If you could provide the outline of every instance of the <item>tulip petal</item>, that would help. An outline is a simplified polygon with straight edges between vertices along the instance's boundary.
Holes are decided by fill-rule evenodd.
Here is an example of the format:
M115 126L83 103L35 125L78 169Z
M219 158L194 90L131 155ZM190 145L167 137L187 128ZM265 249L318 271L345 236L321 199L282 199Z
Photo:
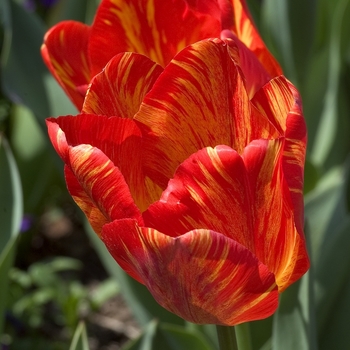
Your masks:
M153 203L143 215L146 225L154 228L170 236L179 236L191 230L200 228L213 230L221 233L243 245L251 251L255 250L253 236L254 226L249 184L244 163L240 155L230 147L224 146L218 146L213 149L209 147L195 153L181 164L158 202Z
M186 48L168 65L146 97L139 111L135 116L135 120L140 121L140 127L143 131L145 141L144 156L144 165L150 175L161 187L165 188L168 180L174 173L176 168L187 158L198 150L208 146L214 147L219 144L229 145L240 153L254 136L269 138L276 134L275 126L255 108L252 109L239 68L234 60L237 55L236 51L220 39L200 42Z
M90 27L79 22L71 21L64 21L51 28L46 34L44 38L44 42L41 48L42 57L48 68L78 109L81 110L86 90L91 78L89 64L89 60L87 52Z
M176 238L171 238L152 228L139 227L134 220L118 220L103 227L102 238L111 254L122 267L134 277L145 284L160 305L183 318L194 323L232 325L268 317L276 310L278 302L278 295L274 277L263 264L256 259L253 254L240 244L216 232L208 230L194 230Z
M269 74L252 51L250 51L231 31L225 30L221 34L221 38L228 40L226 40L230 46L236 46L238 50L239 57L237 59L242 70L249 98L252 98L257 91L262 87L271 79Z
M278 76L282 74L282 70L278 63L269 51L261 38L252 18L245 0L231 0L231 4L228 4L227 0L219 0L219 3L222 10L222 26L224 30L227 29L231 30L235 33L239 40L243 42L256 56L270 75L271 78ZM224 38L228 37L226 30L224 33Z
M283 153L285 140L256 140L246 147L242 155L247 171L254 215L255 232L254 236L256 256L275 274L280 293L298 279L309 269L309 263L303 233L299 233L296 227L291 196L283 171Z
M304 219L303 216L303 178L307 137L306 126L302 111L301 103L301 99L295 87L282 76L272 80L261 89L253 98L252 102L259 111L268 118L280 133L281 135L285 135L285 144L283 156L283 167L287 183L290 191L295 212L295 219L299 234L303 234Z
M51 141L57 152L66 164L65 171L66 180L68 189L73 198L86 215L95 232L99 235L103 225L115 219L127 218L131 217L137 219L141 223L143 222L140 211L135 204L124 178L120 171L104 153L101 149L94 147L90 144L84 143L84 139L88 138L92 131L87 129L87 125L91 127L94 121L101 121L101 118L111 123L99 123L100 127L99 130L96 124L93 130L102 138L97 137L100 143L102 150L105 147L109 152L113 152L108 144L103 145L106 141L102 136L108 136L108 130L105 124L112 124L113 120L107 118L88 115L80 115L82 116L72 117L68 116L55 119L53 118L47 120L49 134ZM76 130L76 126L81 127ZM116 150L119 148L114 145ZM123 121L131 121L120 119Z
M135 52L147 56L164 67L179 51L188 45L197 41L208 37L219 36L220 32L220 23L218 19L209 15L198 13L187 6L185 0L103 0L99 8L94 22L92 26L92 32L89 47L93 75L99 73L109 60L115 55L121 52ZM168 13L172 13L169 21Z
M124 53L115 56L109 61L104 70L93 78L84 102L82 112L110 116L115 116L132 119L138 110L145 95L150 89L162 71L162 67L158 65L146 57L141 55L130 53Z
M143 221L141 213L133 201L130 191L121 172L102 151L97 148L90 145L79 145L74 147L69 147L68 156L69 161L67 165L77 181L74 183L69 182L70 177L66 176L68 189L73 198L77 203L81 205L81 209L86 213L90 213L90 208L85 206L88 202L84 202L85 196L79 197L82 189L105 217L105 222L94 222L94 217L87 217L94 228L101 227L107 222L124 218L135 218L141 225ZM80 187L76 187L77 183L79 183ZM95 233L100 233L100 230Z
M207 229L222 233L227 237L240 243L255 254L276 276L277 284L281 291L304 274L308 267L308 260L303 236L299 234L295 226L292 204L287 184L282 171L282 156L284 139L277 140L255 140L245 148L242 157L234 150L226 146L218 146L214 149L208 148L201 150L182 163L159 200L149 207L143 215L146 226L152 227L170 236L178 236L194 229Z
M159 198L160 191L144 174L142 169L141 140L141 133L133 120L114 117L109 118L105 116L84 114L73 117L69 116L61 117L56 119L52 118L47 120L50 139L57 152L67 165L70 161L67 157L69 146L75 146L87 144L97 148L103 152L124 175L125 180L138 207L142 210L146 209L156 198Z

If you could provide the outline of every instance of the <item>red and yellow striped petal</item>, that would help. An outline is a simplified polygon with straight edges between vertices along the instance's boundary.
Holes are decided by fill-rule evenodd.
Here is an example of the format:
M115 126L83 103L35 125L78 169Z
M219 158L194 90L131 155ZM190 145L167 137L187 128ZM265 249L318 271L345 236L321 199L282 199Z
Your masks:
M257 91L267 83L271 79L268 73L257 58L252 51L251 51L234 35L230 31L226 30L222 31L221 38L227 38L227 43L231 46L236 48L237 53L237 57L236 59L239 65L242 70L247 91L250 99L252 98Z
M83 105L82 112L110 116L115 116L132 119L140 107L145 95L150 89L163 70L161 66L158 65L146 57L138 54L127 53L117 55L110 60L103 71L94 77L90 86Z
M91 78L90 72L88 52L88 41L90 33L90 27L79 22L71 21L64 21L55 26L48 31L45 36L41 51L44 61L51 72L70 98L77 108L81 110L86 91Z
M100 211L105 218L104 222L94 222L95 216L88 216L89 221L94 229L114 220L126 218L133 218L142 224L142 220L141 213L134 202L127 184L121 172L103 152L97 148L90 145L82 145L84 144L73 147L69 147L67 156L68 160L67 165L76 179L76 182L69 182L71 177L66 176L67 182L67 186L73 198L81 207L85 214L89 213L94 214L88 206L92 202ZM86 195L91 202L85 201ZM95 233L100 234L101 230ZM82 189L84 194L81 196ZM77 184L81 185L78 188Z
M253 237L254 225L247 173L241 156L234 150L227 146L218 146L214 148L209 147L195 153L181 164L158 202L154 203L143 215L146 226L152 227L170 236L179 236L193 229L207 229L219 232L241 244L251 251L255 250Z
M238 38L242 42L254 53L269 74L271 78L278 76L282 74L282 70L278 63L266 47L257 30L245 0L232 0L230 5L227 4L227 0L218 0L222 9L222 29L230 29ZM226 38L228 33L225 30L224 37Z
M141 134L139 129L133 120L114 117L109 118L105 116L84 114L73 117L69 116L61 117L56 119L52 118L47 120L50 139L57 152L68 166L69 160L67 157L69 146L90 145L101 150L122 173L133 197L135 202L140 209L144 210L157 198L159 198L160 190L145 176L142 168L141 139Z
M140 281L145 284L159 304L170 311L191 322L203 324L211 324L232 325L268 317L276 310L278 302L278 294L273 274L268 271L267 267L257 260L253 254L243 246L219 233L208 230L194 230L176 238L172 238L154 229L141 227L133 220L117 220L103 227L102 238L111 254L125 270Z
M187 158L198 150L208 146L214 147L219 144L229 145L240 153L256 134L260 138L270 138L278 134L270 121L260 114L256 108L252 109L239 68L234 60L237 54L236 50L219 39L199 42L186 48L171 61L146 97L134 119L141 123L140 127L143 131L145 142L145 157L144 164L151 177L164 188L178 166Z
M89 49L92 65L92 75L98 74L113 56L121 52L133 52L143 54L164 67L178 52L188 45L207 37L220 36L220 23L218 19L209 15L199 13L188 7L185 0L103 0L99 8L93 25Z
M285 144L283 154L283 167L286 179L291 195L294 208L296 224L300 234L302 234L304 225L303 210L303 177L306 149L307 135L306 126L302 111L301 103L301 99L298 92L294 86L282 76L272 80L261 89L254 97L251 101L254 105L279 131L281 135L285 135Z
M299 233L296 227L292 201L289 190L283 171L283 165L284 139L278 140L256 140L246 147L242 156L247 170L247 176L249 183L249 191L252 199L251 204L254 217L254 236L255 254L275 275L277 284L280 292L297 280L309 269L309 263L303 233Z
M146 225L154 228L170 236L179 236L192 229L209 229L220 233L244 246L259 258L276 276L277 284L281 291L307 271L309 262L307 256L303 235L299 234L295 226L293 211L289 190L285 181L282 168L282 156L284 140L255 140L245 148L242 157L234 150L226 146L218 146L214 149L210 148L203 149L190 157L179 167L159 201L153 204L143 215Z

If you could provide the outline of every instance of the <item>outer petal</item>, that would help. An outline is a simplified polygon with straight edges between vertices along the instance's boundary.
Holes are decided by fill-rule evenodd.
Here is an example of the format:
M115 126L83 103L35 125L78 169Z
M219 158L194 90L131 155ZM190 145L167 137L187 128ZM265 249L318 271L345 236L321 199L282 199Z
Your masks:
M103 152L96 148L89 145L79 145L74 147L69 147L67 154L68 161L67 165L72 173L68 176L66 176L68 188L73 198L85 213L87 215L91 212L91 208L87 206L91 203L85 201L87 194L94 206L98 208L105 218L104 222L96 222L94 216L88 216L89 222L99 235L101 231L95 228L101 228L107 222L124 218L135 218L141 225L143 221L139 210L133 200L131 194L123 176L120 171ZM77 182L69 181L73 173ZM81 196L81 189L85 192ZM77 184L81 185L78 188Z
M153 229L139 227L134 220L120 220L104 226L102 237L109 251L121 266L144 283L159 303L168 310L191 322L206 324L210 323L226 325L233 325L270 316L277 309L278 295L274 277L263 264L256 259L248 250L241 245L216 232L207 230L195 230L177 238L171 238Z
M241 41L254 53L270 75L271 78L282 74L282 69L266 47L259 34L254 23L245 0L230 0L231 4L229 5L227 0L218 0L222 11L222 29L230 29L238 38ZM228 37L226 30L223 34L224 38Z
M291 83L281 76L272 80L257 93L252 100L255 107L271 121L279 131L281 135L285 135L285 143L283 155L283 167L287 183L290 190L295 212L295 218L297 227L300 234L303 234L304 219L303 216L303 177L306 149L307 135L306 126L302 111L301 103L301 99L296 89Z
M204 147L222 144L228 145L241 152L254 136L269 138L277 134L274 126L254 108L252 110L239 67L236 65L237 52L220 39L200 42L186 48L168 65L146 97L135 119L141 123L139 127L143 130L145 141L145 167L152 177L164 188L179 164L198 150Z
M219 36L220 32L220 22L215 18L209 15L198 13L189 8L184 0L103 0L98 10L92 29L92 33L89 48L91 60L93 64L93 73L97 74L115 54L128 51L146 55L159 64L164 66L182 49L188 45L197 41L208 37ZM171 12L171 20L168 19Z
M73 21L64 21L55 26L48 31L45 36L41 51L44 61L50 70L77 108L81 110L86 90L91 78L89 64L89 60L87 52L90 27L81 23Z
M298 233L295 226L293 209L288 188L283 175L282 165L283 139L280 140L256 140L245 148L242 158L237 152L226 146L219 146L214 149L208 148L200 151L193 155L182 164L175 173L174 179L170 181L159 202L154 203L143 215L146 225L172 236L180 235L190 230L200 228L213 230L219 232L243 245L259 258L276 276L277 284L281 291L307 271L309 264L303 236Z
M282 140L278 141L256 140L246 147L242 156L247 170L248 177L254 215L254 222L255 230L254 234L255 248L255 252L258 258L267 265L270 271L274 272L279 291L282 291L302 276L309 269L309 262L303 232L299 233L296 227L293 206L288 186L283 171L283 157L284 145Z
M117 55L109 61L104 70L93 78L84 102L82 112L110 116L118 116L124 118L133 118L135 113L139 110L141 103L145 95L150 89L162 71L162 67L158 65L146 57L141 55L130 53L124 53Z
M157 191L153 193L146 188L149 181L144 174L142 169L141 146L141 135L139 130L135 123L131 120L114 117L110 118L104 116L90 115L87 114L74 117L70 116L61 117L56 119L52 118L47 121L50 139L56 150L66 164L70 164L67 155L67 147L87 144L96 147L104 153L122 173L125 177L126 182L138 207L143 211L159 195Z

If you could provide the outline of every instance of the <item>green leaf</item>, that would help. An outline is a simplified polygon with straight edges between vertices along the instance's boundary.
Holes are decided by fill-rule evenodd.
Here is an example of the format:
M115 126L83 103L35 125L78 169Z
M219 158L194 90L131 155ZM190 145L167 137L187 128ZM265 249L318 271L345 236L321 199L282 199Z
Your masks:
M13 156L8 143L4 136L0 134L0 214L0 249L5 247L11 238L16 236L19 232L23 213L23 205L21 183L15 160Z
M43 80L44 75L47 71L40 56L40 48L45 30L43 24L34 13L28 13L20 6L12 1L8 1L10 18L7 24L11 23L11 27L5 28L11 38L9 52L7 56L2 58L2 81L3 89L9 99L16 103L20 102L32 109L41 122L50 114L50 112Z
M343 0L338 3L332 19L332 23L329 48L329 55L328 78L327 89L324 98L324 104L323 109L318 126L316 136L311 151L311 158L314 164L320 166L324 163L336 139L336 135L338 120L338 112L339 82L340 78L342 62L341 42L343 21L347 18L349 0Z
M349 344L349 335L343 326L347 321L349 310L349 302L350 296L348 282L348 277L350 273L350 257L347 250L350 245L350 216L347 206L347 190L349 179L349 160L343 167L335 169L323 177L315 189L306 198L306 212L307 224L310 229L309 239L311 243L312 260L314 268L315 284L315 301L319 343L321 349L327 349L326 343L333 349L343 349L342 344Z
M40 49L46 29L43 23L35 13L30 13L13 1L5 0L3 6L6 10L3 20L6 40L4 44L5 48L2 53L1 61L2 77L1 75L3 91L12 102L24 104L33 111L41 126L46 130L44 123L45 118L59 114L67 111L76 112L71 103L58 86L51 76L43 62L40 53Z
M194 350L214 350L205 340L201 333L194 331L190 331L184 327L168 324L159 324L157 321L153 320L146 326L142 335L137 339L129 343L121 349L124 350L152 350L156 349L177 350L189 349Z
M22 193L20 180L16 164L8 143L4 136L0 132L0 224L0 288L1 292L0 305L0 334L2 334L4 323L4 316L6 308L7 295L8 291L8 273L13 264L16 248L17 237L20 231L20 227L23 214Z
M90 297L90 301L95 309L96 309L100 308L103 304L111 298L119 293L120 289L119 283L114 279L113 278L109 278L98 284L98 286L94 289L92 294Z
M99 3L99 0L73 0L75 1L67 0L61 0L56 6L52 7L49 16L49 24L52 25L64 20L74 20L89 24L91 24L93 19L96 12L97 7Z
M272 349L277 350L283 349L284 350L317 350L317 344L315 318L313 300L313 281L311 280L312 272L309 271L302 279L295 283L280 295L280 304L278 309L274 316L273 323Z
M345 321L343 316L340 320L335 320L334 314L341 312L341 305L348 304L347 300L350 298L348 283L350 272L350 257L349 253L350 239L350 215L346 220L342 221L341 225L334 229L324 245L322 251L322 259L320 258L316 266L315 271L317 285L316 292L317 318L318 322L320 339L324 337L332 337L331 330L339 332L339 329L334 328L334 321L339 326ZM349 309L347 309L347 321L348 317ZM349 339L349 333L346 338Z
M273 317L268 317L267 319L256 321L250 322L250 330L253 349L262 349L264 345L268 343L270 344L271 343L272 331Z
M334 168L325 175L321 179L314 190L305 197L305 215L307 226L310 232L309 238L310 247L312 254L312 260L315 265L317 265L319 261L323 259L322 247L326 244L328 236L332 236L334 229L334 227L341 223L347 216L345 183L345 174L343 168Z
M8 306L7 304L9 287L9 280L8 273L12 266L14 261L16 250L16 245L17 241L16 237L12 237L14 238L10 239L2 250L0 254L0 288L1 292L0 305L0 334L3 334L5 314L6 310Z
M69 350L89 350L88 340L87 335L85 324L84 322L80 322L77 327L74 334Z
M296 85L300 86L302 81L307 77L305 74L307 70L315 34L316 15L318 2L315 0L303 1L305 0L265 0L262 4L262 33L272 51L275 55L281 64L287 77Z
M297 78L296 69L293 54L291 30L289 15L289 5L287 0L265 0L262 6L262 27L264 35L268 45L279 61L283 66L286 76L296 84Z
M319 338L320 350L340 350L347 349L350 343L349 321L350 305L350 280L346 278L342 287L339 291L337 303L333 305L330 311L327 316L327 324L325 328L319 332ZM349 276L349 270L346 275ZM349 226L348 229L349 232Z

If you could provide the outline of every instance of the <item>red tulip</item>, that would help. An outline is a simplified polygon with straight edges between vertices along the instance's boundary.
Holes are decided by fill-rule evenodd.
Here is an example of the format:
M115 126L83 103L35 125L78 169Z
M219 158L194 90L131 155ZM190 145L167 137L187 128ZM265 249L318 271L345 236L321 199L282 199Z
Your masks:
M203 40L185 48L163 68L145 56L132 53L121 53L112 58L103 71L93 78L82 108L82 114L48 119L49 136L56 150L65 163L65 176L69 191L115 259L128 274L146 286L161 305L172 312L192 322L231 325L267 317L277 309L278 295L307 271L309 264L303 231L303 172L306 144L306 131L299 94L292 84L281 75L272 79L253 53L236 41Z
M272 78L281 74L281 69L263 43L253 23L246 4L244 0L204 0L200 1L192 0L102 0L92 26L73 21L63 21L52 28L46 33L42 50L42 55L45 62L52 73L79 110L81 110L87 88L92 78L99 73L113 56L122 52L133 52L145 55L162 66L165 67L177 53L187 46L205 38L237 38L252 51L264 66L267 74Z

